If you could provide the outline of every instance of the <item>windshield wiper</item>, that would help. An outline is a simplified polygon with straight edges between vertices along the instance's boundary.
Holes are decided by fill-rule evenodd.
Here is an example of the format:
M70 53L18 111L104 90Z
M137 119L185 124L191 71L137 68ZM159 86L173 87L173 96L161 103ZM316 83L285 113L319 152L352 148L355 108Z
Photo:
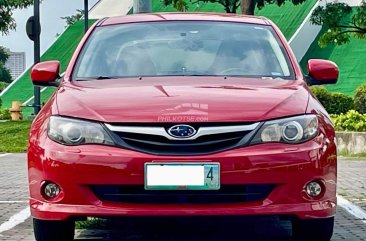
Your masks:
M94 77L81 77L76 79L76 81L83 81L98 80L116 79L120 78L122 77L114 76L98 76Z
M95 79L99 80L110 79L116 78L117 77L104 76L100 76Z

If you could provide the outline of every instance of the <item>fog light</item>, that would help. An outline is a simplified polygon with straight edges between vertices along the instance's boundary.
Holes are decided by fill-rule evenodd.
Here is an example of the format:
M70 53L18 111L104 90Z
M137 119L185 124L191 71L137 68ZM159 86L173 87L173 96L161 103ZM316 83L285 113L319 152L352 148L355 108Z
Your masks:
M308 195L312 197L316 197L320 195L322 192L322 186L317 182L314 181L309 183L306 186L306 191Z
M57 197L60 193L60 188L57 184L53 183L47 183L44 187L44 194L46 197L51 199Z

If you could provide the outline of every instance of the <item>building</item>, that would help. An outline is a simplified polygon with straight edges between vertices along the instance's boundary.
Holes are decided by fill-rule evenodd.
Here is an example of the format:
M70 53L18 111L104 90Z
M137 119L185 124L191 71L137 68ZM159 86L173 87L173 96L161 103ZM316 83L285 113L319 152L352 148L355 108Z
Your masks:
M26 56L25 52L12 52L9 50L8 49L9 57L5 65L10 71L13 80L17 79L25 70L26 66Z

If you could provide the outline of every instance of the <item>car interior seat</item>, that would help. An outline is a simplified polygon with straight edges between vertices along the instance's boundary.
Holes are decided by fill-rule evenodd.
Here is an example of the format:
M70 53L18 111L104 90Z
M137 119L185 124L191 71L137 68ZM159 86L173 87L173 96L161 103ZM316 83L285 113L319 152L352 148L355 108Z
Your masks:
M123 48L118 55L117 60L116 60L112 71L114 76L153 76L157 74L156 68L148 53L144 48L134 45L132 46L128 46Z

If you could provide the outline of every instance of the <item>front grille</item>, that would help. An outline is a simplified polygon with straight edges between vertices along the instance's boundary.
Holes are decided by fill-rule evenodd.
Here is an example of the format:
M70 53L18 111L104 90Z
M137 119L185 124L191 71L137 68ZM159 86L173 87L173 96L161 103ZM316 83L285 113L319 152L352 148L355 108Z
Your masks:
M212 204L229 203L252 202L264 200L269 195L273 189L275 185L267 184L252 184L250 185L223 185L220 190L199 191L185 190L174 191L152 190L145 190L142 185L99 185L91 186L91 188L95 194L100 200L108 202L119 203L150 204Z
M200 136L195 139L184 140L170 139L165 136L161 135L146 133L141 133L141 131L137 133L132 131L130 132L124 131L112 130L113 135L119 145L126 148L152 154L161 155L196 155L211 154L241 146L245 146L248 142L255 131L255 128L246 130L240 130L240 128L244 126L238 126L238 131L231 131L220 133L215 133ZM164 132L169 128L164 127ZM199 130L200 126L195 129ZM223 128L220 126L216 128ZM152 129L157 127L151 127Z
M230 148L236 145L247 133L245 132L239 132L237 133L229 133L206 136L201 137L195 140L184 140L180 141L176 140L169 140L164 137L153 135L149 135L126 133L118 133L119 137L129 146L136 150L141 150L145 152L161 154L166 154L193 155L203 153L217 152L223 150Z

